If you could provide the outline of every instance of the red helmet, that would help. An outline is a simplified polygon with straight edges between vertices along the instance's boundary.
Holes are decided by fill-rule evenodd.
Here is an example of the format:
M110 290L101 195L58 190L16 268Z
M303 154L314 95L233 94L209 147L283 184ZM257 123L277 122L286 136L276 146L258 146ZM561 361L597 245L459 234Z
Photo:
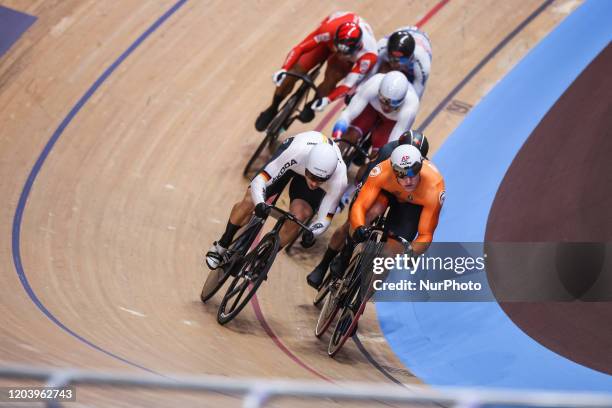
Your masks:
M346 54L352 54L361 48L362 31L358 24L354 22L344 22L337 28L334 39L334 44L339 53Z

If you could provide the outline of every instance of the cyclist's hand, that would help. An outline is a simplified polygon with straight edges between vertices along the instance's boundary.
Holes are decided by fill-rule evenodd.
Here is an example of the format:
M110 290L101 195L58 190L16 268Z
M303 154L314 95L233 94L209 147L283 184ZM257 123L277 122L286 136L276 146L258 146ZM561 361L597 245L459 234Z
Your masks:
M301 246L304 248L309 248L313 246L315 242L315 238L313 233L311 232L313 231L304 231L301 238Z
M314 110L319 112L324 110L329 103L330 103L330 99L328 97L324 97L316 100L312 103L311 108Z
M273 74L272 79L274 83L277 87L281 85L285 77L286 72L288 72L284 69L282 69L277 71Z
M404 254L406 254L408 258L412 259L414 255L414 250L411 244L411 243L406 241L404 244Z
M254 212L257 217L262 218L266 218L270 212L271 208L268 204L264 202L259 202L255 207L255 208Z
M364 241L368 238L370 233L370 229L366 226L360 226L354 231L352 239L357 243L360 243Z
M347 93L344 97L344 101L345 105L349 105L351 100L354 95L354 94Z
M348 128L348 124L345 120L341 119L335 123L333 128L332 131L332 138L336 141L340 140L341 139L343 134Z

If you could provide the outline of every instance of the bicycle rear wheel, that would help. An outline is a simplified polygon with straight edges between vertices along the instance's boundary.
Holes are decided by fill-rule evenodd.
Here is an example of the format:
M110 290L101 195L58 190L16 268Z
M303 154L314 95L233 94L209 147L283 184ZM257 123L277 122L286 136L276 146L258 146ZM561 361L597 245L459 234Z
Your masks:
M329 288L330 280L331 273L328 271L324 277L322 284L320 288L315 296L313 300L313 305L315 306L319 306L320 304L329 292Z
M327 296L322 295L320 299L326 299L321 310L315 329L315 336L320 337L327 331L344 302L346 292L353 279L355 266L359 264L360 255L353 258L346 269L346 272L343 274L344 278L338 286L337 281L329 282L331 279L331 271L325 276L329 283L324 283L324 285L315 298L315 302L322 291L324 291Z
M201 301L204 303L214 296L224 284L230 275L237 262L242 259L264 223L260 219L252 218L239 232L234 240L230 245L228 249L232 254L226 264L220 266L216 269L209 272L202 289L200 296Z
M352 282L344 302L344 305L341 309L340 317L338 318L330 339L328 347L328 356L333 357L340 350L346 341L352 334L349 330L355 327L356 323L356 303L359 298L360 286L360 278Z
M282 131L286 130L288 119L295 109L297 104L296 99L297 101L296 95L292 95L283 106L275 117L271 122L266 131L266 135L248 161L243 171L243 176L250 179L252 170L256 171L263 166L257 166L253 169L255 163L266 146L273 148L275 143L278 139L279 136Z
M278 251L279 243L275 235L271 234L265 236L255 248L247 254L245 258L225 294L218 309L217 318L218 323L223 325L227 323L237 316L250 300L266 277Z
M338 319L330 340L328 348L328 355L333 358L348 339L353 336L356 330L358 321L366 306L370 292L371 271L374 258L379 255L384 245L382 242L368 241L362 252L362 256L356 266L356 276L351 282L347 295L344 299L343 304L342 311Z

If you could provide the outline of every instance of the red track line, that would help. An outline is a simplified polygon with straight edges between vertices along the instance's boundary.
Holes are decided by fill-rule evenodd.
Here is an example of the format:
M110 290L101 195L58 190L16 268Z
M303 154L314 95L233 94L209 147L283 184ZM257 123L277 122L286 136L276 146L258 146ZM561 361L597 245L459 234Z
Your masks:
M415 25L420 28L424 25L442 8L451 0L441 0L418 21ZM316 131L322 131L330 121L344 105L342 102L337 102L334 106L323 118L315 128Z
M450 0L441 0L420 20L415 24L419 28L426 24L439 10L447 4Z
M334 381L324 376L301 360L301 359L288 349L268 324L262 311L258 301L257 295L255 294L250 302L257 318L264 330L277 346L282 351L292 360L299 365L316 376L328 382L332 382ZM440 0L436 5L423 16L416 24L417 27L420 27L427 23L441 8L447 4L450 0ZM327 125L332 118L344 105L342 102L338 102L324 117L321 121L315 128L315 130L320 131Z
M274 332L268 324L264 317L258 301L257 295L255 294L251 301L255 314L261 325L267 334L282 351L297 364L321 379L329 382L333 383L334 381L325 376L321 374L313 368L308 365L287 348Z

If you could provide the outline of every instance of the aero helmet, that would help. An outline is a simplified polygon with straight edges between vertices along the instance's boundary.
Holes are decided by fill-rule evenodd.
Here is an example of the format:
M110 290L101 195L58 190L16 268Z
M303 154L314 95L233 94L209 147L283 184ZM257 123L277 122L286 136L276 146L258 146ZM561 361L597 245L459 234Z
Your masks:
M317 181L322 182L327 181L333 174L337 166L339 161L334 145L326 142L315 145L312 147L309 153L306 164L306 175Z
M401 145L393 150L390 160L392 168L398 178L411 177L415 177L420 171L422 167L423 159L419 150L419 149L411 145Z
M362 31L358 24L354 22L344 22L337 29L334 38L334 44L337 50L342 54L353 54L361 48Z

